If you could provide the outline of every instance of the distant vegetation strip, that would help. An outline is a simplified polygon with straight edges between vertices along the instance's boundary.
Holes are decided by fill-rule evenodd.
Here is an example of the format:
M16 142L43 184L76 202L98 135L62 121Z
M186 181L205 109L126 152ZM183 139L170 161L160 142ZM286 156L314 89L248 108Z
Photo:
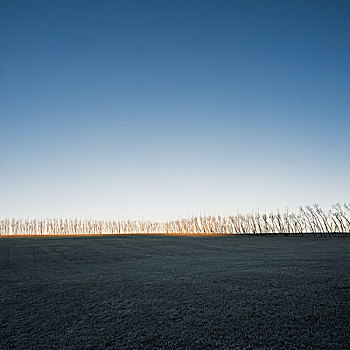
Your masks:
M282 213L278 212L268 214L264 213L240 214L229 216L198 216L186 219L182 219L163 222L120 220L64 219L60 218L33 220L9 218L0 220L0 235L90 235L113 234L228 234L289 234L318 233L326 234L341 233L350 233L350 204L336 204L327 212L321 209L319 205L315 204L311 206L300 207L297 213L286 211Z

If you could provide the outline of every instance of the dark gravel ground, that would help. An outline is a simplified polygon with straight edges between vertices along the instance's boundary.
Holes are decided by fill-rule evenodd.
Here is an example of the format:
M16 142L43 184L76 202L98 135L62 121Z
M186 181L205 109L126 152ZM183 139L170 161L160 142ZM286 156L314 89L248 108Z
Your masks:
M159 349L350 349L350 239L339 237L230 237L112 236L107 237L35 238L0 238L0 349Z

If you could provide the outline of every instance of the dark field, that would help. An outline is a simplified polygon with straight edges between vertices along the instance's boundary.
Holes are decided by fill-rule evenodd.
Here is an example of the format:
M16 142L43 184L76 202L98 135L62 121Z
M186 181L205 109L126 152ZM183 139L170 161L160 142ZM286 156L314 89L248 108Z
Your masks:
M350 238L337 237L219 237L130 236L106 237L36 238L0 238L0 349L53 349L108 348L112 349L149 348L228 349L348 349L350 345Z

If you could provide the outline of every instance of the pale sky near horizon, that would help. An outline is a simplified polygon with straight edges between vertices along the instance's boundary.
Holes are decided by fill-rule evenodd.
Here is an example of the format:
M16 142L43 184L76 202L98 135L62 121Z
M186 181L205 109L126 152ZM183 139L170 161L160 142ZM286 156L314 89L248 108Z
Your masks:
M317 202L326 209L335 202L350 202L350 1L192 1L77 1L33 1L1 0L0 5L0 217L72 217L150 219L160 220L207 213L231 214L241 212L280 210Z

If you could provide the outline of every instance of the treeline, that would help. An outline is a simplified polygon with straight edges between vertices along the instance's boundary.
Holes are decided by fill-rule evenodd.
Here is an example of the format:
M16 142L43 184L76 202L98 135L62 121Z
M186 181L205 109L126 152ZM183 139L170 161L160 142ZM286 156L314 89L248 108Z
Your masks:
M99 220L63 219L59 218L34 220L16 219L6 219L0 220L0 235L56 235L73 234L77 235L90 234L133 234L145 233L154 234L158 233L175 234L290 234L319 233L323 234L344 233L350 233L350 204L336 204L326 213L318 204L312 206L300 207L298 213L291 213L287 211L267 214L265 213L239 214L231 216L202 216L162 222L124 220L120 221L109 220L103 221Z

